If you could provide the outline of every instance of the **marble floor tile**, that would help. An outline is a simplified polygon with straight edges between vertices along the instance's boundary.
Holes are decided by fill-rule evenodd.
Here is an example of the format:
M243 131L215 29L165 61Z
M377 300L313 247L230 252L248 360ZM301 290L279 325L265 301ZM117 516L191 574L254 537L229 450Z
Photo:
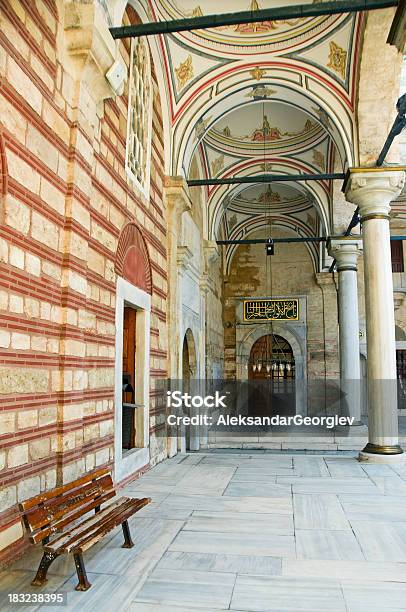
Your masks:
M188 607L176 605L176 611L173 605L158 604L152 603L143 603L135 601L136 602L132 602L126 610L126 612L198 612L213 612L211 608L196 608L195 606L191 607L187 606Z
M244 455L236 457L229 455L227 456L206 456L202 462L202 464L211 465L225 465L237 467L242 467L247 469L276 468L292 468L292 458L283 456L273 456L267 455L266 457L250 456Z
M296 577L334 578L340 580L400 582L406 582L406 563L396 563L361 561L327 560L295 559L288 559L286 558L282 560L282 575Z
M311 494L326 493L350 493L367 495L374 494L378 492L377 488L371 480L367 478L362 478L358 479L354 478L345 479L316 477L315 478L301 477L293 477L277 476L277 484L286 485L291 484L293 489L293 493Z
M326 458L325 461L329 472L332 478L368 478L367 474L362 468L360 464L355 460L350 459L346 460L338 460Z
M340 496L339 497L342 507L347 518L350 522L355 521L397 522L406 522L405 501L400 497L395 498L382 496L376 497L369 496L365 497Z
M287 496L275 498L265 497L243 497L226 496L218 497L199 495L189 495L185 496L175 495L170 495L162 504L161 508L186 508L194 510L222 511L263 513L268 514L290 514L293 512L292 507L292 500L291 496Z
M394 466L382 464L368 464L368 462L360 462L360 467L368 476L372 478L376 476L385 477L389 477L393 476L397 474L396 467Z
M249 534L280 535L294 535L293 520L290 515L272 515L272 517L263 514L251 513L212 512L194 511L192 516L188 519L183 529L187 531L205 531L223 533L239 533L249 535Z
M282 610L294 612L344 612L346 608L339 581L284 577L242 576L238 574L231 602L231 608L237 610L256 611L260 612Z
M134 516L134 520L141 518L154 518L166 520L184 520L188 519L191 515L193 511L192 509L182 508L174 508L170 506L149 504L143 508Z
M168 549L172 551L223 554L232 555L264 556L279 557L295 557L295 542L293 536L267 535L250 535L230 533L223 533L201 532L181 531L174 540Z
M276 475L283 475L287 476L295 474L292 467L277 467L267 466L262 468L252 468L238 467L232 479L233 482L238 481L261 481L276 482Z
M384 476L371 476L371 479L377 487L380 492L384 495L406 496L406 481L401 478L398 474L394 474L390 477Z
M342 587L345 601L347 605L349 612L382 612L382 610L397 610L398 612L406 610L406 583L370 582L351 582L342 582Z
M314 529L343 530L350 529L349 523L344 513L341 505L336 495L332 494L321 494L315 495L305 494L294 494L293 498L294 508L294 517L296 529Z
M322 457L316 457L298 456L293 458L293 463L295 475L302 477L330 477L330 474L328 470L325 462Z
M85 560L87 570L94 573L125 575L136 575L151 570L164 553L184 525L184 521L152 519L140 519L132 518L129 522L132 538L134 542L134 547L130 549L122 548L123 538L121 533L117 534L101 552L94 551L95 546L87 552Z
M343 531L313 530L306 530L296 529L295 533L296 541L297 559L337 559L353 561L358 560L363 561L365 558L361 549L352 531L350 530Z
M164 569L156 569L147 579L135 598L135 602L154 602L167 605L178 606L191 606L206 608L211 610L228 608L235 583L235 574L197 571L188 571Z
M200 464L191 468L187 473L175 486L173 492L176 494L190 493L194 494L217 495L221 495L230 481L235 471L234 466L218 466L214 471L212 466Z
M68 580L62 585L61 590L67 592L67 606L61 607L47 606L43 606L38 609L42 612L59 612L62 610L65 612L90 612L111 612L113 609L119 611L127 609L143 582L142 576L130 575L132 576L125 576L101 574L94 574L87 571L88 579L92 586L87 592L80 592L75 590L77 579L76 575Z
M290 497L291 491L290 483L278 484L259 482L239 482L231 481L224 493L224 496L231 496L233 497L238 496L273 497L279 498Z
M236 555L205 553L200 553L167 551L158 564L157 568L177 569L186 571L191 570L197 570L246 574L277 575L281 575L282 562L281 558L273 557L249 555Z
M170 485L163 480L165 479L154 479L144 480L140 479L130 486L126 488L126 491L131 492L131 496L138 497L142 497L144 496L149 497L160 496L162 497L171 493L174 489L176 485Z
M406 523L395 522L389 523L382 522L352 521L351 525L367 560L372 561L406 562Z

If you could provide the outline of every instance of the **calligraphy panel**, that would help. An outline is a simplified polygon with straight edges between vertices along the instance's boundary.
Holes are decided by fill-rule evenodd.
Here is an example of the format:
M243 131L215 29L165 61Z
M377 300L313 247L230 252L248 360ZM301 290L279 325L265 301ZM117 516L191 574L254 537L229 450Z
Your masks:
M244 322L260 322L277 320L282 321L297 321L299 318L299 299L263 299L261 300L245 300L243 306L243 318Z

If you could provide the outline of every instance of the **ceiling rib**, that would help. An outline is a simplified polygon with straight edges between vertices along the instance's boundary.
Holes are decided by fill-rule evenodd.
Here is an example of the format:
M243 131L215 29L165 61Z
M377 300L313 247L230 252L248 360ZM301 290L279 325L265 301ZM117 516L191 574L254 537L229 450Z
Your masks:
M318 2L314 4L300 4L289 6L238 12L181 19L155 22L109 28L111 35L115 39L163 34L224 26L229 26L243 24L311 17L343 13L357 12L398 6L399 0L336 0L325 2Z

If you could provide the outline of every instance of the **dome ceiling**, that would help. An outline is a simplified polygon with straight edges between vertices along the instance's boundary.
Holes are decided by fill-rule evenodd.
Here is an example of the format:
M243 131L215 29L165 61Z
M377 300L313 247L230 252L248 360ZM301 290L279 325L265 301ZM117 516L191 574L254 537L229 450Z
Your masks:
M172 125L172 174L189 178L193 167L193 178L245 177L266 173L276 175L341 172L349 165L356 165L357 137L354 114L358 65L365 14L355 13L247 24L162 35L158 39ZM331 234L333 213L333 182L324 180L290 183L272 183L270 191L266 185L211 185L204 189L207 211L207 238L246 236L267 224L269 215L278 224L302 235ZM293 5L289 0L236 0L220 3L216 0L149 0L150 19L158 21ZM318 246L311 247L315 261L318 256ZM314 0L301 0L311 5Z

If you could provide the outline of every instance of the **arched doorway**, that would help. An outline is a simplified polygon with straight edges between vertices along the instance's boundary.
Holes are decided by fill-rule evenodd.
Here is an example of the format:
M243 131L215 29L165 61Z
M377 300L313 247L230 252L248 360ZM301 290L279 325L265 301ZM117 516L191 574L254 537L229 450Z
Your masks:
M182 359L182 378L184 382L184 387L190 389L190 380L196 376L196 364L197 361L196 356L196 349L193 334L190 328L186 332L183 340Z
M183 392L186 393L193 394L193 384L196 377L196 368L197 362L195 341L190 327L186 332L183 340L182 357L182 384ZM185 442L186 446L186 450L191 450L191 427L186 427L184 433ZM181 450L182 441L178 439L178 450ZM183 432L181 432L181 437L183 437Z
M256 416L276 414L285 415L294 415L296 411L295 386L295 378L296 368L294 354L291 346L288 341L278 334L267 334L258 338L252 346L248 363L248 378L250 382L249 413Z

